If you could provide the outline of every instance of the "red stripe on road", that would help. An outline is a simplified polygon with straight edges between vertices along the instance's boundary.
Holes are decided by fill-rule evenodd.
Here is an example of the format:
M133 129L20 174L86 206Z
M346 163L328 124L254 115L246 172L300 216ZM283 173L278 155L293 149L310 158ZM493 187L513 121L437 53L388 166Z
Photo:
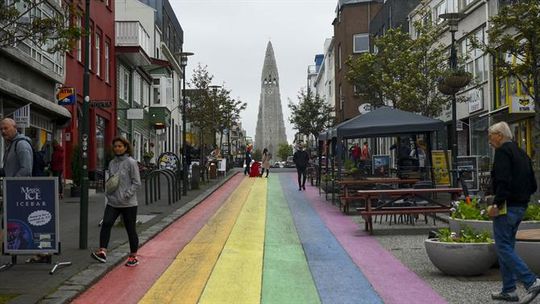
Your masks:
M126 267L122 264L118 266L108 273L99 281L73 301L73 303L105 303L109 304L120 303L137 303L154 283L169 266L178 254L214 214L243 180L243 175L237 174L194 208L141 247L138 253L140 264L136 267Z

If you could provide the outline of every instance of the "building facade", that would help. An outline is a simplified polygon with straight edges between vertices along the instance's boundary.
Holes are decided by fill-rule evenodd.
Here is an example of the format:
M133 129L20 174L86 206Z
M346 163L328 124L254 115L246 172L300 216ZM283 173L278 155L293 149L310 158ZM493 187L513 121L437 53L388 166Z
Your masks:
M336 113L336 120L338 123L354 117L359 114L358 107L365 101L355 93L354 86L347 80L346 76L349 70L346 62L349 57L370 51L370 22L376 15L380 9L382 4L380 1L354 0L339 0L336 9L336 16L332 23L334 28L335 80L334 101Z
M45 49L35 45L30 41L23 41L0 49L0 116L14 118L22 132L32 139L34 149L47 151L50 157L51 149L51 143L53 139L62 140L62 128L69 124L72 117L71 113L65 108L56 103L56 90L64 82L66 75L65 56L64 52L49 53ZM62 10L53 3L43 2L36 7L36 12L54 12L58 13ZM3 139L0 143L0 157L3 157L4 149Z

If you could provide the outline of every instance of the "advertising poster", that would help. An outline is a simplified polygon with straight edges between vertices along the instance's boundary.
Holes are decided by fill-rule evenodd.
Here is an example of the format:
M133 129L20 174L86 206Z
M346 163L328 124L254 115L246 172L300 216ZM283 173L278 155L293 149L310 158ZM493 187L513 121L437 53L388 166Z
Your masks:
M448 166L447 165L447 159L450 168L452 167L451 160L451 151L449 150L446 151L448 157L446 158L443 150L432 150L433 169L434 173L435 181L437 186L451 186L451 178Z
M379 177L388 177L390 172L390 155L374 155L373 158L373 175Z
M5 178L3 186L4 192L3 208L4 212L3 216L5 225L3 239L4 253L11 254L58 253L59 234L58 207L58 191L57 178L53 177L12 177L10 178Z
M478 191L479 189L478 168L478 164L479 160L478 156L458 156L457 165L457 169L464 181L469 191Z

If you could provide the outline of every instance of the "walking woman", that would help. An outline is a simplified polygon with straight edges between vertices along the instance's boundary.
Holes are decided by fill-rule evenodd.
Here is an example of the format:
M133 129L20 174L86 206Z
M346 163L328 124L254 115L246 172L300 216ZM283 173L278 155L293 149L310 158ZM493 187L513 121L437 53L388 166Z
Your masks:
M106 192L107 204L104 213L100 234L100 248L96 251L92 253L92 257L105 264L106 260L106 253L112 228L119 215L122 215L123 221L128 235L130 247L130 254L125 265L130 267L138 265L137 253L139 240L136 230L137 207L138 203L136 194L137 190L141 185L141 181L137 161L131 157L132 151L131 144L124 138L118 137L113 140L113 151L115 155L114 159L109 163L109 178L106 184Z
M270 154L267 148L264 148L262 158L262 167L260 176L262 177L264 173L265 169L266 171L266 178L268 177L270 165L270 161L272 157L271 152Z

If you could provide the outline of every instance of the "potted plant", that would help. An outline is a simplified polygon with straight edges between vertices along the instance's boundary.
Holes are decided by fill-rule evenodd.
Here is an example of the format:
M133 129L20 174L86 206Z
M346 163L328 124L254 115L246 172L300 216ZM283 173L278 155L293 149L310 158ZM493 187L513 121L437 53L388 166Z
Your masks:
M443 81L444 85L448 86L455 89L459 89L464 87L468 85L472 79L472 74L468 72L463 69L449 69L451 70L447 70L443 78Z
M80 172L81 168L80 149L79 145L75 145L72 147L71 160L71 176L73 183L71 187L71 197L80 197L81 191L81 185Z
M323 174L321 180L321 189L327 193L331 193L334 192L335 188L334 186L333 188L331 176L327 174Z
M444 81L444 79L441 79L438 83L437 87L440 92L445 95L451 95L455 94L460 90L446 84Z
M143 158L144 162L147 166L149 165L151 160L154 156L154 152L150 150L145 152L144 151Z
M428 256L431 262L442 272L449 275L468 276L479 275L487 271L497 261L497 257L493 239L486 233L475 233L472 229L467 227L461 231L459 235L446 228L441 229L436 233L436 237L425 240L424 245Z
M466 226L471 228L477 232L486 232L492 236L492 222L487 213L487 206L482 204L475 198L469 204L464 201L456 201L452 203L451 214L449 221L450 230L457 233ZM536 229L540 228L540 203L530 203L526 211L523 220L519 226L519 230L532 229Z

